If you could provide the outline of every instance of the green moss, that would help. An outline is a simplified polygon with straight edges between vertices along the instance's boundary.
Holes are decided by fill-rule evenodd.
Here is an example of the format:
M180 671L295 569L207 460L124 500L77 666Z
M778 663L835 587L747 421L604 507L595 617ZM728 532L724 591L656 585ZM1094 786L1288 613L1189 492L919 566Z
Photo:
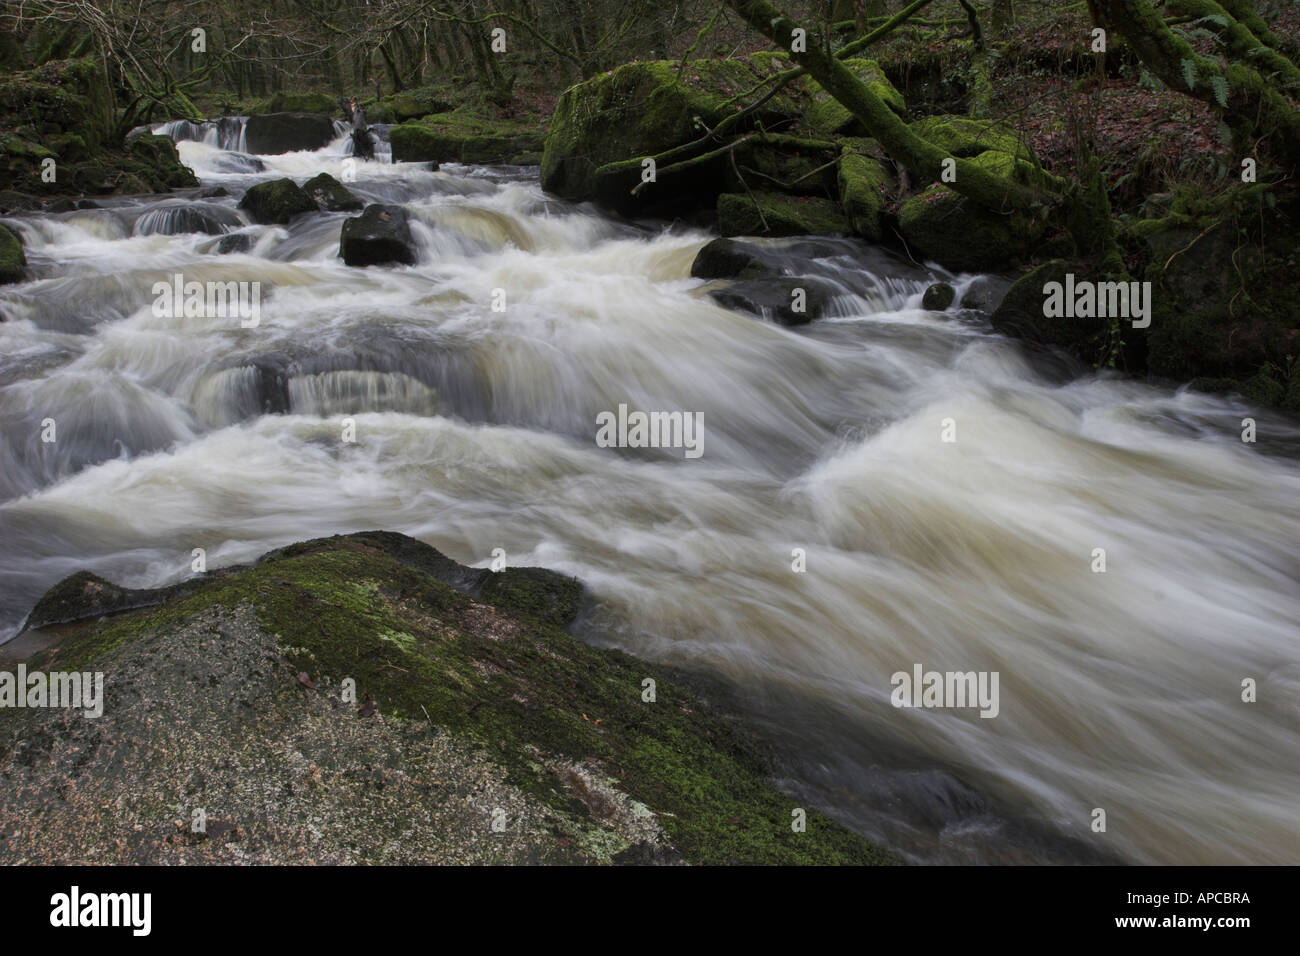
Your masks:
M417 122L410 122L394 127L390 133L394 161L421 162L455 162L469 164L497 164L507 162L521 153L538 151L541 147L542 133L531 123L494 119L470 111L456 111L426 116Z
M814 129L833 134L860 135L864 132L860 122L844 106L809 79L808 84L810 90L809 103L804 113L805 122ZM842 61L868 88L876 96L900 117L906 114L906 104L903 96L889 80L874 59L851 58Z
M6 284L20 282L25 278L26 261L21 242L17 235L4 226L0 224L0 284Z
M671 673L621 653L588 647L555 625L577 605L577 582L534 568L488 576L483 593L521 610L513 617L460 593L411 564L441 567L437 553L404 539L405 554L381 536L355 535L319 541L265 556L257 565L209 580L194 593L158 607L66 628L59 644L40 655L40 665L52 669L79 667L156 629L173 626L210 607L252 605L262 626L278 637L290 664L315 680L353 678L359 695L369 695L386 715L431 722L484 746L507 771L511 780L568 819L586 815L553 771L554 760L599 762L625 792L652 810L679 850L693 863L889 863L893 859L824 816L810 811L806 833L791 832L792 801L763 782L767 767L760 748L742 731L694 698ZM644 678L656 680L656 701L642 701Z
M765 192L755 192L752 198L744 193L725 193L718 197L717 206L719 229L723 236L751 235L760 236L822 235L847 234L849 230L843 214L836 205L827 201L797 197Z
M935 185L906 201L900 209L899 228L913 256L935 261L951 269L974 272L1002 270L1042 232L1031 228L1017 217L999 215L985 210L944 186Z
M399 122L432 114L448 113L454 111L455 105L443 92L439 87L429 86L392 95L386 102L393 122Z
M626 64L565 90L557 103L546 138L541 168L542 185L547 191L575 200L595 198L595 169L608 164L652 156L697 139L702 133L701 123L711 128L742 108L741 98L765 76L780 69L779 60L769 55L748 60L696 61L683 70L676 61L655 61ZM799 116L800 106L790 94L775 96L751 118L751 125L770 125Z
M324 93L310 92L282 92L272 95L258 112L269 113L294 112L334 114L338 108L336 101Z
M846 151L839 164L838 182L840 203L854 234L873 242L880 242L884 237L885 190L889 182L889 176L882 163L874 158Z
M239 208L247 210L256 222L267 224L286 224L295 215L318 210L316 202L289 178L280 179L258 184L249 189L239 203Z
M971 158L990 150L1028 158L1027 147L1021 145L1014 131L995 123L951 115L942 115L922 118L909 124L914 132L944 150L951 156L961 158Z

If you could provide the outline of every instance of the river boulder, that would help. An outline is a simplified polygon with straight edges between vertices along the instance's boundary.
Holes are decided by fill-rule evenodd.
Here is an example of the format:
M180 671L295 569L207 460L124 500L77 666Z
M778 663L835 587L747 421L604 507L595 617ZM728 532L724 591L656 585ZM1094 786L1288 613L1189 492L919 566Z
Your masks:
M24 280L26 272L26 260L21 242L17 235L4 226L0 224L0 284L7 284L20 282Z
M344 221L340 241L340 255L348 266L362 266L392 264L414 265L417 260L415 241L410 229L408 213L400 206L373 204L366 207L362 215Z
M952 304L955 298L955 290L949 283L941 282L933 284L925 290L922 301L922 308L931 311L946 311Z
M723 193L717 200L718 227L723 236L747 235L773 237L801 235L843 235L850 232L843 214L836 204L829 201L808 197L795 197L771 192L757 191L752 194L740 193Z
M764 247L730 238L723 237L708 242L698 253L692 264L691 277L706 279L748 279L778 275L781 270Z
M587 200L596 196L596 170L605 165L649 157L700 138L704 126L711 128L736 111L735 98L750 90L762 76L781 71L783 61L768 55L746 59L696 61L684 69L678 61L651 61L626 64L565 90L557 103L545 141L541 165L541 182L544 189L566 199ZM746 122L771 127L794 121L800 114L801 106L792 94L784 92L773 97Z
M350 211L361 210L364 204L336 179L327 173L321 173L304 183L302 188L317 204L323 211Z
M287 224L292 217L307 212L319 211L316 202L288 177L252 186L240 201L239 208L246 210L255 222L263 224Z
M805 276L801 277L770 277L738 281L726 287L709 291L710 298L725 308L747 312L785 326L796 326L806 324L827 314L837 289L825 280Z
M310 113L285 112L250 116L245 131L245 144L249 153L267 155L273 155L305 150L318 150L333 140L335 136L333 120L328 115Z

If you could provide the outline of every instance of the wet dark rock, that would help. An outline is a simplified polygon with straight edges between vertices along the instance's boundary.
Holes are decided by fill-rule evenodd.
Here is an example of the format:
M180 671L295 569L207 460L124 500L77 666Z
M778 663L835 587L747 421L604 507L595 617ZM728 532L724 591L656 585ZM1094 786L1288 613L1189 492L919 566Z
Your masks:
M263 224L287 224L292 217L307 212L317 212L318 207L311 197L288 177L252 186L240 201L239 208L246 210L254 221Z
M408 214L400 206L373 204L367 207L362 215L344 221L340 239L340 255L346 264L353 266L396 264L412 265L417 261L414 238L410 230Z
M959 304L961 308L992 313L998 308L1012 285L1010 280L997 276L982 276L972 281L963 295Z
M252 116L248 120L245 132L245 143L249 154L274 155L303 150L317 150L331 142L335 136L333 121L326 115L304 113L287 112Z
M955 291L951 285L945 282L933 283L925 292L922 301L922 308L932 311L945 311L951 306L955 298Z
M348 211L361 210L364 204L336 179L327 173L321 173L304 183L302 188L324 211Z
M20 282L25 278L27 264L21 241L16 234L4 226L0 224L0 284L6 284Z
M232 233L222 237L217 244L216 248L217 254L226 254L248 252L253 246L253 237L247 233Z
M719 304L728 309L746 311L786 326L802 325L826 315L836 291L833 286L825 281L806 276L802 277L764 278L738 281L727 288L711 290L709 294ZM802 297L802 309L798 308Z
M762 247L730 238L719 238L709 242L700 250L692 264L691 273L693 277L707 279L735 278L746 279L779 275L781 271L772 254Z
M145 212L136 221L133 228L134 235L175 235L187 233L201 233L219 236L240 223L238 219L229 209L196 205L171 205L152 209Z

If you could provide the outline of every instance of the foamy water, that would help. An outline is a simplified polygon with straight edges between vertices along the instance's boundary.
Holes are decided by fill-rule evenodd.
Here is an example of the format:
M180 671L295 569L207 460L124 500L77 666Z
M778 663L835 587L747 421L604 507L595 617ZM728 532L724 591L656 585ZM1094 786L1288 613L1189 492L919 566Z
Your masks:
M359 164L358 196L407 205L421 252L414 267L353 269L337 258L341 213L278 226L253 226L234 207L245 187L266 179L342 173L346 136L318 152L259 157L262 172L229 172L241 133L226 131L197 130L178 147L203 180L232 194L197 201L224 230L250 233L251 251L218 256L216 233L163 234L177 199L112 200L102 209L5 219L24 236L33 281L0 290L0 625L9 637L44 588L82 567L129 586L155 586L188 577L192 548L205 548L210 566L249 560L275 546L323 534L381 528L411 533L463 562L485 566L499 546L513 565L542 565L581 577L594 600L580 627L586 639L715 673L777 741L786 786L916 860L1300 863L1300 652L1300 476L1296 419L1225 399L1105 377L1063 380L973 316L921 311L921 293L941 270L918 270L848 241L827 245L810 269L839 288L833 317L795 331L718 307L688 273L705 232L630 225L545 197L527 170ZM703 413L705 454L596 447L596 416L619 407ZM999 672L999 715L891 707L892 673L925 670ZM152 285L179 272L188 280L261 282L261 322L154 315ZM1244 417L1257 419L1258 443L1240 441ZM1258 702L1241 701L1244 679L1258 682ZM57 423L57 442L40 441L45 419ZM1106 810L1106 833L1091 830L1095 809ZM1095 548L1106 549L1106 573L1093 572ZM791 570L795 548L806 554L806 572Z

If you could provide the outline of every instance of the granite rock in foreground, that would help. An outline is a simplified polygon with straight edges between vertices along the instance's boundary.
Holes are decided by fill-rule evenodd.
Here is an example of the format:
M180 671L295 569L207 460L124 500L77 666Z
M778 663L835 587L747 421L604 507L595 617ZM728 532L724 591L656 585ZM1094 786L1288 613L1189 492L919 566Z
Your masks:
M578 581L541 569L482 570L464 567L409 537L377 532L310 541L269 553L252 566L210 572L206 579L154 593L130 592L132 609L104 616L102 602L88 607L92 616L46 628L53 643L26 662L28 670L104 672L104 715L91 719L77 710L0 709L0 863L892 863L891 856L811 809L805 833L790 828L797 801L768 786L763 751L745 730L692 695L675 674L622 653L588 647L564 631L583 594ZM41 601L67 622L83 589L102 596L99 580L80 573L57 586ZM644 679L655 680L655 702L643 701ZM206 833L193 830L199 811L206 817Z

